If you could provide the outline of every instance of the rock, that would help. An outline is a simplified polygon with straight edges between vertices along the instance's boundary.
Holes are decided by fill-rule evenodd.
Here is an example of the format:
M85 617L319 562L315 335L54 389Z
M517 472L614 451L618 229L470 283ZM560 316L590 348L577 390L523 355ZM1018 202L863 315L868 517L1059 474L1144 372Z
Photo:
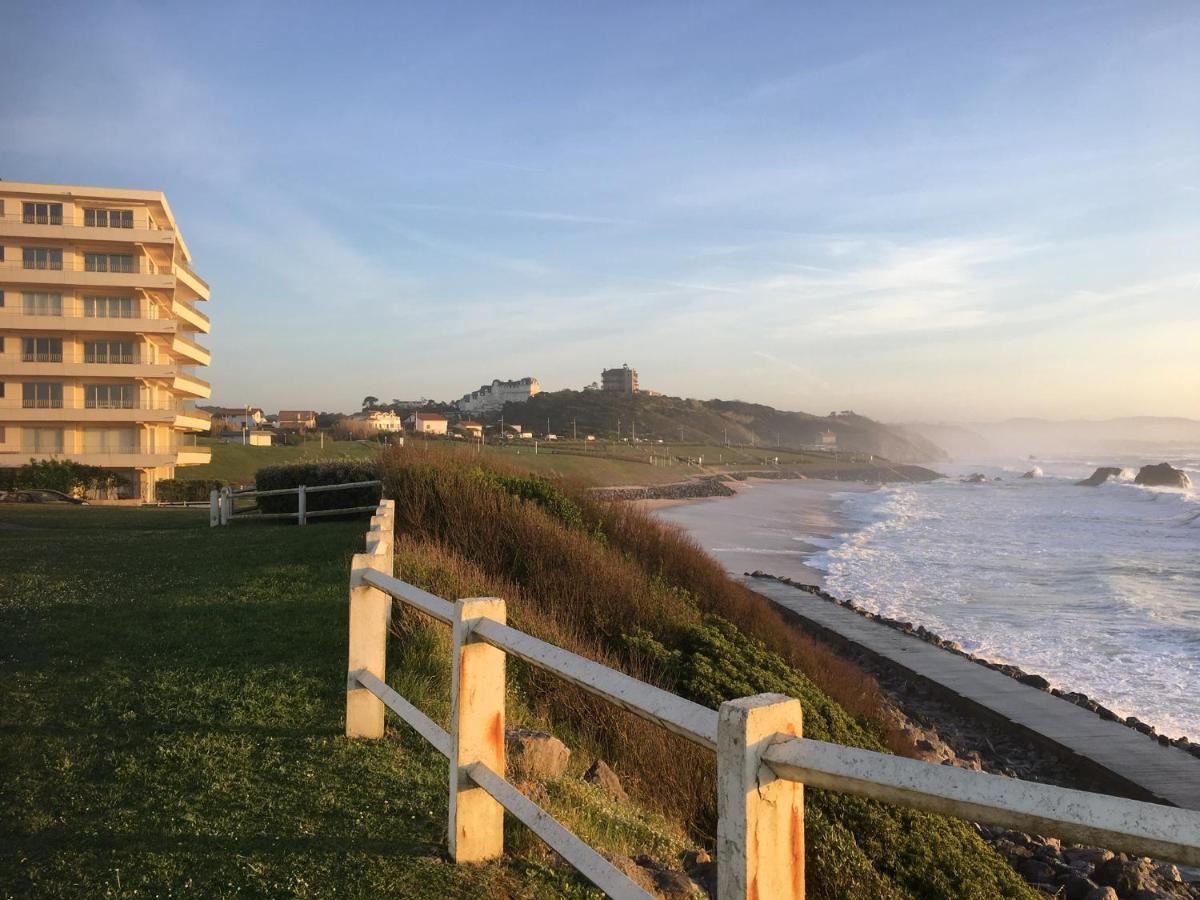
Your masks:
M1083 900L1100 887L1086 877L1076 875L1068 878L1064 883L1063 887L1064 895L1064 900Z
M1020 676L1016 679L1021 683L1034 687L1040 690L1049 690L1050 684L1046 679L1039 675L1028 673Z
M690 900L707 896L699 884L685 874L664 868L645 856L638 856L635 860L619 854L611 854L604 853L605 857L619 870L645 891L656 897L666 900Z
M595 785L616 799L622 801L628 801L628 796L623 787L617 774L602 760L596 760L583 777L585 781Z
M1099 865L1113 858L1114 854L1107 849L1084 847L1078 848L1069 848L1063 851L1063 856L1071 865L1085 865L1091 867Z
M551 779L561 777L565 771L571 752L562 741L547 733L523 729L505 731L505 737L507 761L510 768L520 777L531 779Z
M1153 864L1148 859L1140 858L1129 860L1122 854L1096 867L1091 877L1100 884L1114 888L1119 896L1133 895L1140 890L1153 891L1157 888Z
M1054 879L1056 872L1055 868L1049 863L1043 860L1035 858L1027 858L1019 861L1016 866L1017 871L1027 882L1046 883Z
M1083 900L1120 900L1119 896L1113 888L1108 886L1102 886L1094 889L1084 896Z
M975 484L986 483L988 480L987 476L981 473L974 473L961 479L962 483Z
M1107 479L1119 477L1122 473L1122 469L1118 467L1101 467L1096 469L1094 473L1086 479L1077 482L1077 485L1084 486L1097 486L1104 483Z
M1135 478L1135 484L1149 486L1159 486L1185 488L1191 487L1191 480L1186 473L1164 462L1159 464L1143 466Z
M1043 477L1043 471L1037 465L1020 477L1023 479L1031 479Z

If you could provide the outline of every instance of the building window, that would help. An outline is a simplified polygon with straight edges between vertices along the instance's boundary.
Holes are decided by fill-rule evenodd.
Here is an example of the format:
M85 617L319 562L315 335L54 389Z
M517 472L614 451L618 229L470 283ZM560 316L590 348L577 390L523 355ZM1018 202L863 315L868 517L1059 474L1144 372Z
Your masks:
M53 428L23 427L21 431L21 452L26 453L62 453L64 444L63 439L64 431L61 427Z
M136 362L136 349L133 341L90 341L85 343L85 352L84 359L85 363L107 363L130 364Z
M110 272L131 273L135 271L133 255L119 254L109 254L87 253L85 257L85 270L91 272Z
M88 209L84 210L85 227L105 227L133 229L133 217L132 210L104 209Z
M118 427L116 428L83 428L84 446L84 452L91 453L138 453L138 440L137 429L130 427Z
M46 248L33 248L25 247L23 251L23 268L29 269L63 270L62 249Z
M131 318L135 316L135 307L133 297L84 296L84 316L92 318Z
M63 407L63 385L59 383L35 383L25 382L23 386L22 407L27 408L53 408L57 409Z
M62 362L62 342L61 338L37 337L22 337L22 359L26 362Z
M24 224L41 224L62 225L62 203L48 203L24 202L22 219Z
M134 384L90 384L85 386L85 407L91 409L133 409L136 405Z
M25 292L23 296L23 314L30 315L62 316L62 295L55 293L35 293Z

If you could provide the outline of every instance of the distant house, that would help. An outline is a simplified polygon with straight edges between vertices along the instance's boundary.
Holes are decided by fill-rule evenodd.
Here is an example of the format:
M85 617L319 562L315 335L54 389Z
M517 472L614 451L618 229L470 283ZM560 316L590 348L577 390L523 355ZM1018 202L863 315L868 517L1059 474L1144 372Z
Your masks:
M208 409L214 417L223 418L229 427L240 429L244 427L257 428L266 422L267 418L262 409L257 407L209 407Z
M448 427L448 419L441 414L422 411L418 411L410 415L405 424L415 432L425 434L446 435Z
M836 433L831 430L827 430L820 433L820 444L823 446L836 446L837 440Z
M601 377L601 390L607 392L616 392L630 394L638 394L638 375L636 369L632 369L625 363L623 367L603 370Z
M400 416L389 410L369 410L350 416L355 420L364 422L377 431L394 433L403 431L404 424Z
M458 427L461 431L469 437L476 438L481 438L483 435L483 425L479 422L468 420L460 423Z
M278 415L277 426L280 430L293 431L306 431L316 427L316 412L311 410L280 410Z

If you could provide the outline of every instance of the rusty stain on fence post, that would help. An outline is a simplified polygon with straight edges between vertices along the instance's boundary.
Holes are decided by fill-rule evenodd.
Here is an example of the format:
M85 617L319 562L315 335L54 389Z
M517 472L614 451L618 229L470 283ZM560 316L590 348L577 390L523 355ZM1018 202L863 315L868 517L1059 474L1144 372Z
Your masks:
M723 703L719 710L717 738L718 794L717 854L717 900L803 900L805 894L803 784L776 776L762 759L764 751L780 736L802 736L802 711L800 702L781 694L764 694Z
M505 652L473 638L471 631L473 620L484 619L506 623L505 601L498 598L459 599L456 605L456 620L453 624L453 660L451 726L451 751L449 763L449 814L448 839L450 856L457 863L486 861L503 854L503 806L471 780L466 770L473 764L482 763L494 772L505 772L504 724L505 720Z

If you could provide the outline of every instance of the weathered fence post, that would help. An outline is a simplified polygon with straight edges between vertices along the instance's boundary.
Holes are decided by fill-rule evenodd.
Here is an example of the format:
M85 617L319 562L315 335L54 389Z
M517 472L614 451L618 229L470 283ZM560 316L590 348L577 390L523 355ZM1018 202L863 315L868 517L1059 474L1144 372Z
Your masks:
M210 527L216 527L220 525L221 514L220 513L220 495L217 489L210 490Z
M393 560L389 543L383 541L382 535L375 533L375 545L368 544L368 552L354 555L352 561L349 596L349 648L346 711L346 733L347 737L380 738L384 733L384 703L358 684L354 673L364 670L382 680L386 677L387 635L392 603L391 596L362 582L364 573L370 569L392 575Z
M231 493L231 489L227 486L220 488L220 524L223 526L228 525L232 515L232 511L233 503Z
M764 694L725 702L719 709L717 740L718 792L717 857L717 900L745 900L756 897L784 900L803 900L805 891L803 785L776 776L762 760L762 755L778 735L802 737L802 712L800 702L781 694Z
M459 599L456 605L456 620L453 626L453 667L452 686L449 825L448 829L449 853L456 863L483 861L499 857L503 852L503 807L469 778L465 769L475 763L482 763L503 778L505 773L505 652L472 638L472 620L485 619L506 623L505 601L497 598Z
M303 526L306 524L306 485L300 485L298 489L298 525Z

